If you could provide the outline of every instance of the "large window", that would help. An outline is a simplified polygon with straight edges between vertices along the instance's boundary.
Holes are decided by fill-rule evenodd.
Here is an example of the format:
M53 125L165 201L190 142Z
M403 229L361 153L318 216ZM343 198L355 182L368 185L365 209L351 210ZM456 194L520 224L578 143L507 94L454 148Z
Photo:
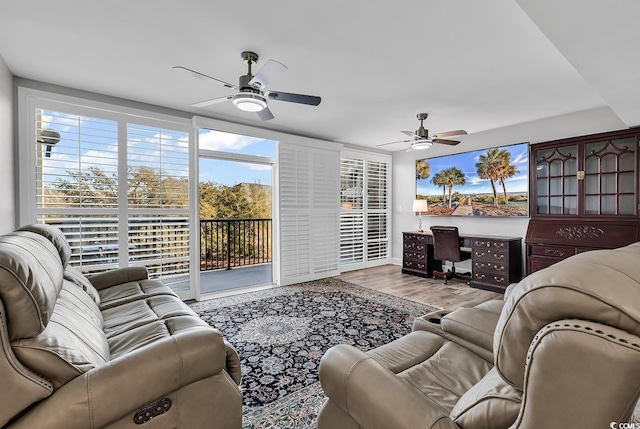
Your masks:
M88 273L131 265L145 265L152 278L160 278L177 291L189 289L189 157L190 125L160 120L30 97L25 122L30 143L21 153L34 168L21 175L21 223L46 223L60 227L72 247L71 264Z
M390 197L389 193L390 161L389 157L357 152L343 152L341 156L340 171L340 262L342 269L356 269L381 263L386 263L390 255L389 241L390 223Z

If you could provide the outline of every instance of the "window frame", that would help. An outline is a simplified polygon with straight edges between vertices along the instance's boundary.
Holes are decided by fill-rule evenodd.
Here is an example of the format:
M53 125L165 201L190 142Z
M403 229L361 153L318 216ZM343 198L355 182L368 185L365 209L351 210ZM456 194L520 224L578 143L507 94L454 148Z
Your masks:
M186 133L188 148L187 158L189 184L193 181L192 163L194 148L194 130L190 119L156 113L137 109L24 87L18 87L18 174L17 215L18 223L22 225L36 222L40 215L53 212L57 214L72 214L80 216L93 215L103 215L116 216L120 230L126 230L127 234L118 234L118 245L119 249L118 267L129 267L128 228L121 228L129 225L129 218L144 215L167 215L184 214L188 220L187 234L191 237L193 233L195 203L190 191L188 207L183 209L139 208L129 208L127 192L118 201L117 208L58 208L51 210L37 207L37 168L36 129L35 125L36 109L48 110L115 121L117 122L118 164L118 191L128 190L128 124L171 130ZM195 240L189 239L189 279L194 277L193 267L199 266L196 257ZM183 299L191 299L195 297L193 282L189 281L190 289L177 291L178 295Z

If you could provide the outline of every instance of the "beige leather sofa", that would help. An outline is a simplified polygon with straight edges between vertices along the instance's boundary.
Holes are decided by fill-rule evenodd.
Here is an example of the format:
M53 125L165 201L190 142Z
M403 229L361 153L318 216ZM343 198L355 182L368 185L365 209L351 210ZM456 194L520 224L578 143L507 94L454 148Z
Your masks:
M591 251L577 255L531 275L509 289L504 302L493 301L472 309L460 309L449 314L435 313L415 321L413 332L393 342L366 353L347 345L337 345L325 353L320 365L320 380L328 399L321 410L318 421L318 429L493 428L546 429L632 427L619 424L631 421L634 408L640 394L640 242L620 249Z
M225 342L220 333L206 324L167 287L159 281L148 280L146 268L135 267L104 272L88 278L68 264L70 248L61 232L56 228L43 225L32 225L0 237L0 343L3 351L0 355L0 427L19 428L241 428L242 398L238 386L240 379L239 359L232 346Z

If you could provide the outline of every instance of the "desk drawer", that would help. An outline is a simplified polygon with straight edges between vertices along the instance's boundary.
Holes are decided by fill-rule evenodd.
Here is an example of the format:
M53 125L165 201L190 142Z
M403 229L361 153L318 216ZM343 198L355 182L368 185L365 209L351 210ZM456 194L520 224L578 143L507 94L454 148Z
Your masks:
M494 263L498 262L502 263L506 263L508 254L506 251L498 250L490 248L474 248L472 252L473 263L480 262L485 262Z
M502 251L507 251L509 242L504 241L485 239L481 239L475 238L472 242L472 249L482 249Z
M415 261L424 263L424 262L426 258L426 254L423 252L424 253L412 252L407 252L406 250L403 254L403 260Z
M425 252L426 245L425 243L409 242L405 242L404 241L403 246L404 251L417 252Z
M505 273L508 271L506 263L504 260L496 262L494 261L486 261L474 259L472 266L474 272L487 271L492 271L498 273Z
M425 262L421 262L414 260L405 260L407 259L403 260L403 267L409 269L422 271L426 271L426 264Z
M506 288L509 284L509 282L507 274L500 274L493 272L478 270L479 271L474 270L473 275L473 281L476 282L500 287L501 288Z
M403 234L403 240L404 242L423 243L425 242L427 238L426 236L422 234L412 233L407 233Z

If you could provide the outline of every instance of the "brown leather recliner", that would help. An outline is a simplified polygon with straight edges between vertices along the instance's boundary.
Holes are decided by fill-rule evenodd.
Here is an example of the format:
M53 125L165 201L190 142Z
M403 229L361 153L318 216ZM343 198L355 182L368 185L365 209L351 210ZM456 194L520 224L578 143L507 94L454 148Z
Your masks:
M318 421L318 429L493 428L549 429L584 428L603 429L629 422L640 394L640 242L619 249L591 251L577 255L530 275L511 288L503 304L489 303L477 309L461 309L444 316L439 327L425 328L430 320L417 320L413 332L395 341L366 353L347 345L337 345L325 353L320 365L320 381L328 399L321 410ZM486 330L494 325L492 349Z
M44 225L32 225L0 237L0 424L2 428L189 428L241 428L242 409L239 359L233 347L224 340L220 332L205 323L164 284L147 278L147 271L143 266L107 271L88 278L68 264L71 251L63 235L58 229Z

